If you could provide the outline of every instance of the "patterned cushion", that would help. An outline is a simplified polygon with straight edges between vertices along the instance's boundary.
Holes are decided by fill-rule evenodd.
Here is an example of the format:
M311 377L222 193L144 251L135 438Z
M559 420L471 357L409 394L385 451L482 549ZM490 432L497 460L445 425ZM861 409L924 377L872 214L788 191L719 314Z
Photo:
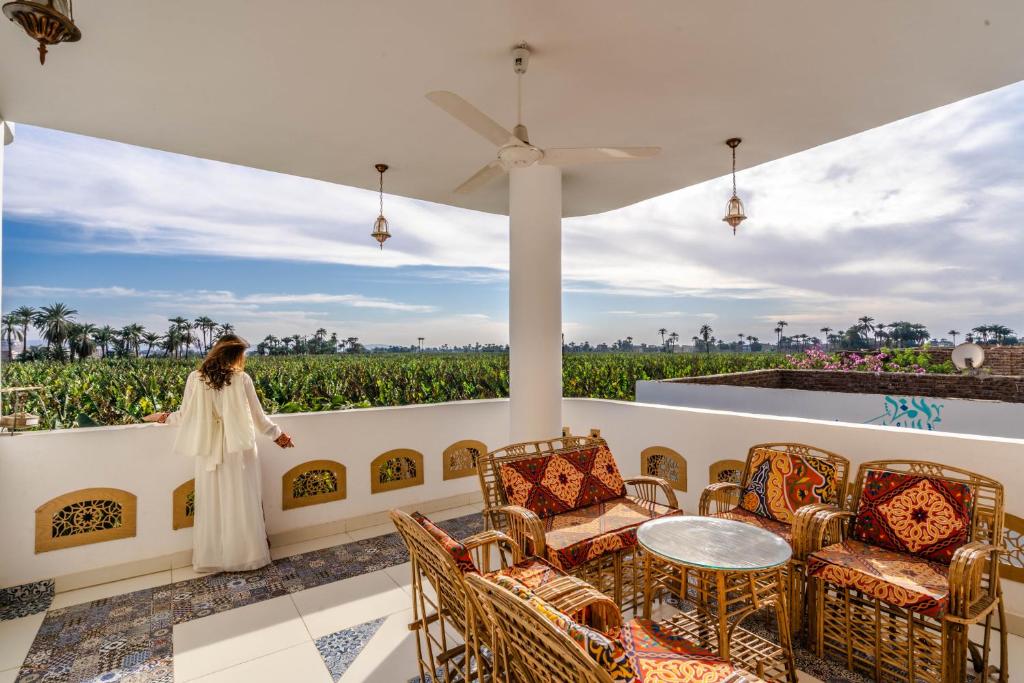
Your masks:
M642 523L655 518L679 514L683 511L629 496L624 496L546 518L544 522L547 558L555 567L568 571L596 557L636 545L636 530Z
M758 448L751 453L749 481L741 493L740 507L756 514L788 524L793 524L795 511L805 505L817 503L835 504L838 500L836 467L830 463L818 458L764 448Z
M418 512L414 512L411 516L451 555L457 566L464 573L477 573L478 571L469 551L464 544L453 538L445 531Z
M718 683L754 680L743 676L728 662L718 658L709 651L696 647L680 636L664 629L657 623L644 619L635 619L623 626L621 638L626 652L635 670L637 683Z
M523 585L511 577L500 575L494 579L496 584L508 590L528 603L537 612L580 647L617 682L631 683L637 679L634 669L622 645L619 641L586 626L579 624L547 602L539 598Z
M969 540L973 502L972 489L965 484L900 473L872 470L867 472L851 537L870 544L944 563L950 562L955 551Z
M791 525L765 517L738 507L729 511L713 514L709 516L739 521L750 524L774 533L782 538L792 546L792 529Z
M808 557L808 571L810 577L819 577L835 585L859 590L883 602L934 617L942 616L948 602L948 565L911 555L868 545L862 542L850 539L815 552Z
M603 446L583 448L555 455L546 455L518 460L503 464L499 468L499 473L506 496L510 504L526 507L540 516L545 517L619 497L625 495L625 485L611 452Z
M530 590L537 590L557 579L567 575L540 557L529 557L514 565L491 573L486 576L492 579L498 576L506 576L516 580Z

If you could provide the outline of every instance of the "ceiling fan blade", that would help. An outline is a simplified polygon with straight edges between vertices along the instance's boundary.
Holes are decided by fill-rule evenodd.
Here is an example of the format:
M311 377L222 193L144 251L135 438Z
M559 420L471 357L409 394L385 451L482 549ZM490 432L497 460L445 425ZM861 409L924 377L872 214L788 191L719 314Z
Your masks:
M513 139L513 134L457 94L447 91L434 91L426 94L426 98L445 111L450 115L497 146L505 145Z
M505 173L505 171L500 161L494 160L485 166L454 190L455 193L462 194L470 193L483 186Z
M661 147L592 147L588 148L559 148L545 149L542 163L550 165L565 166L595 163L635 160L649 158L656 156L661 152Z

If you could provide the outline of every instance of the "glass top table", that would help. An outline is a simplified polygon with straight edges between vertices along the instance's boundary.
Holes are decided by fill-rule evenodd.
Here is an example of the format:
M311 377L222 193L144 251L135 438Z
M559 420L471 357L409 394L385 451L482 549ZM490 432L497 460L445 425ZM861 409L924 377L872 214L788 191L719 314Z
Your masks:
M651 520L641 525L637 533L638 543L647 551L667 561L700 569L740 572L770 569L786 564L791 559L792 551L788 543L776 534L745 523L725 519L695 516L673 516Z

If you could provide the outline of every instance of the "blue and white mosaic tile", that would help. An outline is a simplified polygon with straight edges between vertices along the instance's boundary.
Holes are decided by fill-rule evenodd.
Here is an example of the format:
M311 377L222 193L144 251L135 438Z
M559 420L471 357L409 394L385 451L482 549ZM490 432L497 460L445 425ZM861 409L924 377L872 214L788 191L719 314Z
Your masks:
M335 683L339 681L341 677L356 658L362 651L384 621L384 617L330 634L316 640L316 646Z
M39 613L48 609L52 603L54 595L54 583L53 578L41 581L0 589L0 621L15 619Z

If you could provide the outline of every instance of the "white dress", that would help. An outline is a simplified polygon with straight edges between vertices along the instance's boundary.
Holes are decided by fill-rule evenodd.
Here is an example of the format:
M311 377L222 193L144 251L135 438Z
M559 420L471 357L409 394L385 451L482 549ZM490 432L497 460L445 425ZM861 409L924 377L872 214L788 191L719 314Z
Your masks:
M198 433L214 435L217 444L206 452L189 453L195 457L195 494L193 568L199 572L252 570L270 564L270 558L261 499L261 470L255 443L255 430L275 440L282 430L268 419L262 408L250 377L245 372L237 372L229 385L220 390L212 389L196 371L188 376L180 410L168 416L166 423L178 425L191 435ZM232 421L241 436L228 433ZM228 443L248 446L231 448ZM249 413L232 415L232 411Z

